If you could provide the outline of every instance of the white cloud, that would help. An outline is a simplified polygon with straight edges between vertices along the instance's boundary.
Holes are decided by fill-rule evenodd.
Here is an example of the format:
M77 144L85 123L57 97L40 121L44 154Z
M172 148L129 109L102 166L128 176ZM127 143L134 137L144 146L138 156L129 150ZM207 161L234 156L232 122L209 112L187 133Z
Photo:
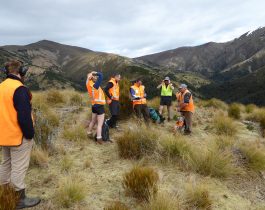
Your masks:
M117 53L131 57L157 52L183 46L192 45L196 45L211 41L221 42L228 41L250 30L252 30L260 26L265 26L265 14L264 12L265 2L260 0L225 0L217 2L210 0L187 0L183 1L177 0L129 0L125 1L119 0L78 0L74 1L68 0L44 0L40 1L28 0L10 0L1 2L0 13L0 45L13 44L26 44L43 39L47 39L67 44L76 45L98 51L103 51Z

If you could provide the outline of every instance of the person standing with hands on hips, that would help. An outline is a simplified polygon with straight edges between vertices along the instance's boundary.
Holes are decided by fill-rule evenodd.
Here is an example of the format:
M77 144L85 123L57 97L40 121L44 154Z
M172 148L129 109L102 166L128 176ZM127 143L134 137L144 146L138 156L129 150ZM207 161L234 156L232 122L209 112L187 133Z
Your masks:
M157 86L157 89L160 89L161 87L161 98L160 102L159 113L162 115L164 107L166 106L167 107L168 115L168 120L169 122L172 118L171 114L172 112L172 98L174 87L172 83L171 84L170 79L169 77L165 77L165 78L160 85Z
M102 144L105 142L102 139L102 128L104 121L105 113L104 106L106 103L104 92L100 86L102 82L103 78L103 74L102 73L93 71L87 75L86 87L91 101L92 109L92 118L88 128L87 134L92 136L92 130L95 124L97 123L97 130L96 139L97 143Z

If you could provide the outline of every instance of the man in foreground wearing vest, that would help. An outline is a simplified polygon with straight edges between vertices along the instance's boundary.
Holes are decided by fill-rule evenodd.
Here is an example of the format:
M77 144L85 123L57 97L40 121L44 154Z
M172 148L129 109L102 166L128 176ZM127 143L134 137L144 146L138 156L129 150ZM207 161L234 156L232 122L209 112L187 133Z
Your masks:
M134 84L130 89L130 92L133 104L133 108L135 112L137 117L139 118L143 115L145 121L148 122L149 120L149 111L147 105L146 97L145 88L142 84L142 81L139 79L137 79Z
M194 105L193 98L191 92L187 89L187 85L185 84L181 84L179 88L180 92L178 100L179 102L178 106L178 111L180 111L181 112L183 117L184 117L184 121L185 127L184 134L188 135L191 134L192 122L192 117L195 110Z
M165 106L167 106L168 116L168 121L170 121L171 120L172 98L174 88L172 84L170 81L169 77L165 77L165 78L160 85L157 86L157 89L160 89L161 87L161 97L159 111L160 115L162 115L164 107Z
M3 188L13 187L18 195L19 199L16 209L19 209L33 207L40 203L40 199L36 198L28 198L25 194L25 185L24 181L27 170L29 166L30 156L33 143L34 132L33 121L31 115L31 93L23 84L23 79L27 70L22 65L21 61L11 61L6 67L7 79L0 84L0 130L1 128L0 137L0 146L2 146L2 156L3 154L2 162L0 166L0 183Z
M108 121L107 119L107 124L108 124L110 128L117 128L117 122L120 108L119 97L120 95L119 82L121 79L121 78L120 74L117 73L112 76L112 77L109 81L104 89L105 93L107 96L107 103L109 104L109 108L111 115L111 117Z

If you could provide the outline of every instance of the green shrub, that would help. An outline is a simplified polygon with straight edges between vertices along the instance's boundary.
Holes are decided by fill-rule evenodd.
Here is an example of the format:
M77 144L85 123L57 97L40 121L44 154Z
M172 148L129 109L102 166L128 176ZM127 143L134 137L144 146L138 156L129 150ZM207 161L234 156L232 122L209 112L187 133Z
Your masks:
M5 186L1 186L0 184L0 210L12 210L16 209L17 201L18 203L19 198L14 189L11 187L7 185Z
M129 158L138 159L144 156L145 155L150 155L156 150L158 143L158 135L156 131L143 125L144 126L132 126L127 129L122 135L117 138L117 142L120 156L123 158Z
M124 204L118 201L114 202L110 204L106 207L105 206L104 210L129 210L129 208Z
M154 171L154 169L148 167L144 167L136 166L129 172L124 175L123 182L123 186L127 192L128 193L134 197L142 201L148 201L152 195L153 196L157 191L157 185L159 177L158 176L157 172Z
M211 209L213 202L210 196L209 192L207 188L208 187L203 184L196 185L192 184L190 184L186 186L185 198L185 203L187 207L187 209Z
M237 127L235 123L231 118L224 116L220 115L215 118L213 122L213 127L218 135L223 135L232 136L236 135L237 131Z
M80 202L84 200L86 195L85 194L85 189L84 185L78 178L74 177L67 177L60 180L59 185L59 187L56 192L55 196L56 200L61 206L65 208L69 208L75 204Z
M251 169L255 171L261 171L265 170L265 148L259 146L253 142L254 143L245 143L240 145L239 148L240 150L246 158L247 164L247 166Z
M239 104L234 103L230 105L228 109L228 116L235 119L240 119L241 115L240 114L241 111L240 106Z
M124 78L119 82L120 90L120 117L123 119L127 118L132 115L133 111L132 103L130 97L130 92L129 92L131 85L130 81L126 78Z

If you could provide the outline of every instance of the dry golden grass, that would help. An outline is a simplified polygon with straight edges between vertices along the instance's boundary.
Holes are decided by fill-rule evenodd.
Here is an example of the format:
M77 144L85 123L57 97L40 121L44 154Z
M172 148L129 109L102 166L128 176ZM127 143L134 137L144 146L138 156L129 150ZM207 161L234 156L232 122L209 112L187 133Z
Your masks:
M248 113L252 113L255 109L259 108L255 105L253 104L249 104L245 106L245 112Z
M51 89L47 91L46 100L49 105L56 105L60 104L65 103L65 98L61 91L59 91L55 89Z
M63 138L70 141L81 143L86 141L87 140L87 136L86 131L84 127L85 126L80 125L76 125L71 127L70 128L66 127L63 132Z
M170 196L172 195L158 193L157 195L152 197L148 203L144 204L142 210L179 210L183 209L181 202L179 197L175 196Z
M119 151L120 156L123 158L131 158L138 159L146 155L150 155L151 154L156 150L158 143L158 138L159 136L157 132L153 129L149 127L148 129L145 125L139 126L135 125L131 125L131 127L124 131L124 133L117 138L117 143Z
M230 105L229 104L228 112L228 116L235 119L240 119L241 115L241 109L240 104L234 103Z
M82 106L83 102L83 97L80 93L74 92L71 94L70 93L69 104L72 106Z
M14 189L8 186L0 186L0 210L15 210L16 208L17 203L19 198L17 194L15 193Z
M209 193L207 185L203 184L204 183L198 184L190 183L186 185L185 194L185 205L187 209L211 209L213 202L211 197Z
M236 172L233 163L232 155L230 151L222 150L220 150L217 146L213 145L208 145L208 147L206 148L201 148L193 149L192 151L187 158L187 164L190 170L196 172L205 176L220 177L220 178L224 177L228 177L228 176L233 174Z
M65 177L60 180L58 189L57 190L54 196L58 204L63 207L68 208L69 208L73 206L77 203L83 202L86 196L86 191L84 185L80 180L78 177L74 177L68 176L70 177Z
M199 106L208 107L206 108L212 107L217 109L221 109L226 110L227 108L227 104L222 101L218 99L212 98L213 99L205 100L200 100L197 105Z
M169 134L165 134L161 136L160 143L162 147L160 153L164 158L169 159L175 159L182 158L188 154L189 154L190 150L191 150L188 138L186 138L180 134L176 135Z
M60 162L61 170L64 171L68 172L73 166L73 161L69 155L64 155Z
M114 201L116 202L113 202L107 205L104 209L105 210L129 210L129 208L124 204L118 201Z
M160 105L160 97L156 97L150 100L148 100L148 101L147 104L148 102L148 107L151 107L158 110Z
M145 167L135 166L132 170L125 174L123 180L123 186L126 191L129 195L131 195L141 201L147 201L149 200L151 196L155 195L157 191L157 186L159 178L158 174L157 173L153 168Z
M237 134L238 129L235 123L231 118L221 115L220 115L216 117L215 118L213 122L213 125L212 125L217 135L221 135L234 136Z
M248 167L253 170L259 172L257 171L261 171L265 170L265 150L264 146L258 144L254 142L249 142L245 143L242 143L239 147L240 150L246 158L246 162Z
M47 151L42 149L43 148L35 147L34 147L31 153L30 164L31 167L37 167L44 168L48 166L49 158L48 152Z

